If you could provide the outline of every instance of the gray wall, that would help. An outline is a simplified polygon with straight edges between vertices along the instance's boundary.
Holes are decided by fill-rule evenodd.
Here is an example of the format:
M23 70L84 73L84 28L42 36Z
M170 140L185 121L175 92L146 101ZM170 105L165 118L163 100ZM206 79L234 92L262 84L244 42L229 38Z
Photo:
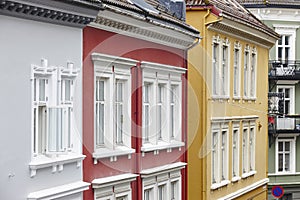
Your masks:
M76 68L81 67L82 53L82 30L78 28L73 28L3 16L0 15L0 100L0 132L1 136L0 145L0 200L15 200L26 199L29 193L43 189L82 180L82 167L77 168L76 163L66 164L62 172L51 173L51 168L47 168L38 170L36 176L32 178L30 176L29 164L31 160L31 85L30 77L31 75L31 64L36 64L40 65L41 58L47 58L50 65L65 66L67 61L73 61ZM82 130L81 123L81 84L81 72L77 80L75 99L75 111L77 127L81 135ZM13 174L14 176L10 178L8 174ZM76 198L82 195L77 193ZM81 144L78 146L81 152Z

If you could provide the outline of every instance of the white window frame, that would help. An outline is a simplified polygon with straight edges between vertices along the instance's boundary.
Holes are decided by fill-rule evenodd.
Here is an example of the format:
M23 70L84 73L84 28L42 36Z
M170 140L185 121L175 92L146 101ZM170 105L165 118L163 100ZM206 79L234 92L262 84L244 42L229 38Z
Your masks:
M273 27L274 27L276 32L280 35L289 35L290 37L290 51L289 60L295 60L296 48L296 32L299 27L298 25L292 25L278 24L274 24ZM276 59L278 59L278 39L276 42Z
M276 138L275 147L275 168L276 174L294 174L296 171L296 143L297 135L294 135L294 137L289 136L291 135L286 135L282 134L280 136ZM279 155L278 157L279 151L278 143L280 142L290 142L290 155L290 171L279 171L278 167L278 163Z
M211 189L214 190L221 187L228 185L230 183L229 178L228 172L229 170L229 148L229 122L226 121L224 122L213 121L211 125L212 135L212 142L211 146L212 152L211 163L212 169L211 176ZM223 144L224 138L225 140L225 144ZM215 158L212 158L214 154ZM224 147L226 149L223 151ZM223 137L224 135L225 133L225 137Z
M136 66L138 61L131 59L104 54L96 53L92 53L92 60L94 64L94 85L95 87L97 79L101 79L105 80L104 85L104 90L106 102L104 110L105 117L104 120L104 145L97 145L96 141L97 137L96 114L96 86L94 91L94 127L94 151L93 156L94 160L94 164L97 164L98 159L109 157L111 161L117 161L117 156L126 155L130 158L131 154L135 152L135 150L131 148L131 68ZM122 124L122 133L122 139L117 138L118 125L116 119L118 113L116 108L117 102L116 85L120 80L123 85L123 100L117 104L122 104L122 115L120 119Z
M249 82L250 82L249 87L250 87L249 90L250 99L256 100L256 95L257 71L257 60L258 56L257 53L257 49L254 47L251 52L251 62L249 70L249 77L250 75Z
M213 98L217 98L228 99L229 98L230 76L230 43L228 39L221 40L219 36L215 36L213 37L212 48L212 96Z
M128 174L123 174L107 177L92 180L92 186L94 190L94 200L108 200L106 199L114 200L119 197L127 196L127 199L130 200L132 199L132 193L131 182L136 180L136 177L139 175L134 174L126 173Z
M240 99L241 95L241 44L238 42L237 41L234 45L234 55L233 72L233 97L236 99Z
M63 164L73 162L77 162L78 165L84 157L76 147L75 141L77 141L74 136L74 126L75 126L73 117L74 95L74 90L76 79L79 73L79 69L75 68L73 62L68 62L66 67L48 66L48 60L42 58L41 65L32 65L32 78L31 76L32 84L32 160L29 164L31 171L31 177L35 176L37 169L53 166L52 172L61 171L63 170ZM45 100L41 101L39 99L39 86L38 81L41 79L45 79L47 83L45 87ZM70 98L66 99L65 94L65 82L66 80L70 81L70 85L69 92ZM38 111L41 106L43 112L45 112L43 119L43 122L40 122ZM61 114L60 116L56 115L49 116L51 110L58 110ZM43 131L39 130L38 124L43 123ZM50 134L52 129L55 134ZM50 123L55 122L55 124L50 125ZM56 167L58 164L59 168Z
M232 182L235 182L241 179L239 170L240 162L240 127L238 122L234 122L236 123L233 123L232 136Z
M159 186L164 185L165 187L165 198L162 199L171 199L172 195L172 183L176 182L177 187L177 191L176 189L175 194L176 196L174 200L181 200L182 198L182 182L181 169L187 164L185 163L177 162L179 163L174 163L167 165L154 168L150 169L142 170L141 173L143 189L143 194L142 198L143 200L147 200L145 197L145 191L151 189L152 191L152 195L150 200L155 199L159 199Z
M279 89L284 89L282 90L289 89L290 89L290 97L288 99L290 102L290 107L288 115L289 114L294 114L295 112L295 86L293 85L277 85L276 90L278 93L279 91ZM286 100L286 97L285 98Z
M249 45L246 45L245 49L244 50L244 66L243 70L244 74L243 88L243 93L244 99L248 99L250 97L250 93L249 89L250 81L249 76L250 78L249 72L250 74L250 63L251 65L250 56L251 54Z
M148 152L152 151L156 152L160 150L165 149L180 148L185 145L182 139L182 115L180 114L182 110L182 75L187 71L184 68L161 64L157 63L145 62L141 62L141 66L143 75L143 88L144 90L146 84L151 85L151 90L150 88L151 95L149 96L150 108L151 111L149 115L150 117L149 121L152 122L146 126L145 123L145 105L144 100L145 96L143 91L143 122L142 135L143 141L141 151L144 152ZM163 86L163 101L161 104L159 101L159 86ZM171 93L173 87L177 87L174 96L176 97L174 102L171 102L172 98ZM171 109L173 105L176 114L176 118L171 119ZM160 106L162 109L162 115L160 120L159 111ZM149 139L147 141L146 134L148 130ZM171 132L172 130L176 130L176 132Z
M242 144L242 177L243 179L256 174L256 170L255 165L256 158L255 154L256 154L255 150L256 142L256 121L254 120L246 120L248 121L243 121Z

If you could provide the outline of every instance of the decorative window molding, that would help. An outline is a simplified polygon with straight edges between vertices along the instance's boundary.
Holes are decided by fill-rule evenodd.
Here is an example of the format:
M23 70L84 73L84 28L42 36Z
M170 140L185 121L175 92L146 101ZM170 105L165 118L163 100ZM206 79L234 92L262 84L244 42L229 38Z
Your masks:
M212 84L213 98L223 98L228 99L229 97L229 89L230 83L229 85L230 76L229 78L230 72L229 74L230 66L230 43L228 39L227 38L221 41L219 36L215 36L213 37L212 50Z
M30 193L27 197L27 200L36 200L53 199L62 198L67 196L70 195L82 192L85 190L88 190L89 188L90 183L82 182L83 181L79 181L77 182L76 182L59 186L46 189Z
M243 98L247 100L256 100L256 88L257 76L256 78L257 70L257 51L256 47L254 47L251 49L249 45L246 45L245 49L244 50L244 85L243 90L244 90L243 94Z
M296 32L297 30L300 26L296 25L290 25L278 24L274 24L273 26L278 34L281 35L281 39L277 40L276 43L276 59L279 60L283 61L288 60L295 60L296 52Z
M212 165L211 184L212 182L211 189L213 190L226 185L230 183L229 178L228 172L229 162L228 163L229 155L229 124L228 120L223 122L212 122L211 126L212 134L212 142L211 146L212 150L211 163L212 161L211 167Z
M126 155L130 158L130 155L136 151L131 148L131 74L130 72L131 68L136 66L137 62L136 60L108 55L105 54L93 53L92 58L94 65L94 83L95 87L94 96L95 123L94 150L93 156L95 165L97 164L97 160L103 158L110 157L112 161L116 161L117 156Z
M138 175L134 174L126 173L128 174L124 174L113 176L103 178L95 179L92 182L92 186L94 190L94 199L96 200L119 199L132 199L132 192L131 185L130 183L135 180Z
M32 65L32 77L31 75L32 86L32 160L30 164L31 173L31 177L36 176L36 170L42 168L52 166L52 171L55 172L58 164L60 172L63 168L63 163L76 162L78 164L85 157L77 153L77 149L73 149L75 145L74 130L71 128L75 126L73 115L73 104L74 86L79 73L79 69L74 68L74 64L70 62L67 63L67 67L48 66L48 61L42 58L40 66L36 65Z
M275 164L276 174L294 174L296 171L296 162L295 164L296 158L296 142L297 136L291 137L292 136L288 137L280 136L276 138L275 149Z
M232 134L232 182L235 182L241 179L240 176L239 171L240 161L239 157L240 159L240 124L239 122L235 122L233 123Z
M169 199L181 199L181 187L182 183L181 172L180 170L186 166L186 163L185 163L177 162L179 163L175 163L164 166L154 168L141 171L141 174L143 186L143 200L149 200L156 199L160 200Z
M142 152L148 152L152 151L157 152L164 149L180 148L185 145L182 141L182 117L180 113L182 112L182 75L187 71L184 68L148 62L141 62L141 67L143 71L143 139Z
M256 174L255 159L256 159L255 155L256 139L256 123L255 119L251 119L253 120L245 120L241 123L243 123L242 142L242 178L246 178L250 176L252 176Z
M240 99L241 95L240 92L241 94L241 44L238 42L237 41L234 45L234 55L233 72L233 98L238 99Z

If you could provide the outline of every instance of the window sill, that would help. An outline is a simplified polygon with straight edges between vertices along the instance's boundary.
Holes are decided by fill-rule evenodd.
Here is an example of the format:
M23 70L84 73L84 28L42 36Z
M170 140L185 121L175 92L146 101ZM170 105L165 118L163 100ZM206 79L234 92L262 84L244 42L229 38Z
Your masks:
M239 182L237 181L241 180L241 177L237 176L235 178L234 176L231 180L232 183Z
M243 97L244 102L245 101L250 101L248 102L255 101L256 101L257 98L255 97Z
M212 95L212 100L219 100L220 101L225 100L229 100L230 98L230 96L228 95Z
M128 155L128 159L131 159L131 154L136 152L135 151L135 150L131 148L124 146L118 146L114 149L110 149L106 147L101 148L97 148L93 154L94 162L94 164L97 164L99 159L106 158L110 157L110 161L113 162L113 161L117 161L117 156L121 156Z
M243 179L250 177L251 176L253 176L258 172L254 171L249 171L251 172L243 173L242 176Z
M231 182L228 180L224 180L219 183L215 183L211 185L211 190L215 190L222 187L226 186Z
M141 148L142 153L143 152L147 152L163 150L167 149L180 148L184 146L185 144L184 142L174 141L172 141L169 143L161 141L159 142L158 143L158 144L145 143Z
M81 163L81 161L87 156L79 154L73 154L75 153L71 154L63 155L58 155L50 157L43 155L38 155L38 156L33 158L31 162L29 163L29 167L31 171L31 177L33 177L36 175L36 171L39 169L45 168L52 167L52 173L54 173L57 171L62 171L63 169L63 165L69 163L77 162L77 167L80 167Z

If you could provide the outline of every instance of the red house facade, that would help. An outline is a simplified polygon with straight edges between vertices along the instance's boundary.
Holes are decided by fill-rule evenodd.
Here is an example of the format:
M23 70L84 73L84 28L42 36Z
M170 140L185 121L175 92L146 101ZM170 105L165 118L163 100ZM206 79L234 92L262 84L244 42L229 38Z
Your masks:
M83 163L83 173L84 181L91 183L90 189L84 192L84 200L125 199L139 200L144 199L187 199L186 168L187 161L186 154L187 98L187 62L186 57L187 51L199 42L199 32L186 24L184 20L185 5L183 0L173 5L183 9L168 8L157 0L141 1L104 1L103 8L98 14L95 21L83 29L83 154L87 156Z

